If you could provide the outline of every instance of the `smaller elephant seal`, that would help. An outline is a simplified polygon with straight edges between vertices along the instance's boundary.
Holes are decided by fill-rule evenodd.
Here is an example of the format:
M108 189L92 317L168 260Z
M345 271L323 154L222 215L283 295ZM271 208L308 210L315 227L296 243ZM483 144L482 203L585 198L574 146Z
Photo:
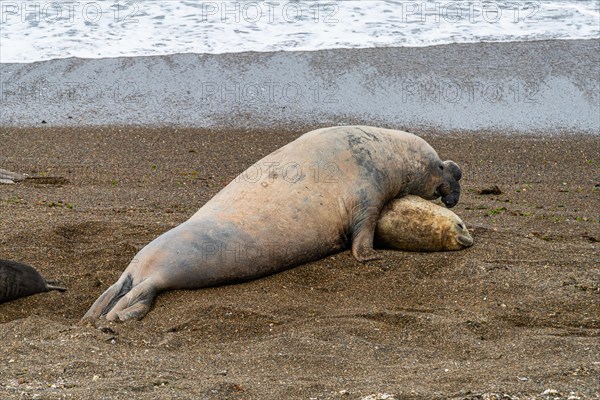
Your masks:
M437 205L418 196L408 195L401 198L392 200L382 210L375 232L375 244L379 247L408 251L428 252L460 250L473 245L473 239L462 220L454 213L448 209Z
M0 260L0 303L2 303L39 293L46 292L53 290L57 290L62 292L66 291L66 288L55 286L43 278L37 270L30 266L13 261L5 260Z

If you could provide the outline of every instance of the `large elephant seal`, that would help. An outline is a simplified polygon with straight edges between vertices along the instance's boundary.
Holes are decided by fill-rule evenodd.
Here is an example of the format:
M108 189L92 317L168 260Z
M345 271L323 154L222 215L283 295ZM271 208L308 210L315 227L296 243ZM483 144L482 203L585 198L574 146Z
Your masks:
M373 249L374 232L380 212L384 205L394 198L412 194L428 199L441 197L446 206L453 207L459 201L461 171L453 161L441 161L433 148L421 138L407 132L362 126L324 128L309 132L270 154L241 174L204 205L187 221L158 237L138 253L117 281L100 296L83 318L105 317L109 320L140 319L149 311L156 293L172 289L192 289L251 280L322 258L350 247L355 258L362 262L378 258Z
M448 209L414 195L408 195L398 199L394 199L383 207L377 224L375 234L375 246L406 251L419 251L424 252L460 250L473 245L473 239L462 220L454 213Z
M30 266L10 260L0 260L0 303L2 303L39 293L46 292L52 290L65 291L66 289L62 287L56 286L47 281L41 276L37 270Z

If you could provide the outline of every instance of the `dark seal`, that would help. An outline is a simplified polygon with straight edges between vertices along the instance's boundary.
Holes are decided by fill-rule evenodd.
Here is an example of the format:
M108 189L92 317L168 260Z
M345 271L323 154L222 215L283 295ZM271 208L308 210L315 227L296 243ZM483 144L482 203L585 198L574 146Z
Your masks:
M43 278L37 270L30 266L10 260L0 260L0 303L6 302L39 293L47 292L52 290L65 291L64 287L55 286Z

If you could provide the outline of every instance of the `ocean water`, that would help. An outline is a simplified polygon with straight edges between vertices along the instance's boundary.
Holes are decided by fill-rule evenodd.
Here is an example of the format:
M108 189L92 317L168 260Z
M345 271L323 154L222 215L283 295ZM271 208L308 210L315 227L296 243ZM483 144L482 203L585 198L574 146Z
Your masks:
M231 53L247 51L279 51L400 46L427 46L440 44L491 41L522 41L546 39L575 39L596 38L600 36L600 0L568 1L564 0L531 2L525 1L382 1L173 1L2 1L0 5L0 63L22 63L66 57L96 58L107 57L159 55L179 53Z

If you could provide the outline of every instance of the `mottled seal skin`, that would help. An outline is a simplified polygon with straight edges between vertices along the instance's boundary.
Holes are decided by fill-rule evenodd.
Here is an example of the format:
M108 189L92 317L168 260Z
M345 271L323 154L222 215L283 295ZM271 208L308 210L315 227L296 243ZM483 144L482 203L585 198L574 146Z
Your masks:
M187 221L158 237L139 252L117 281L100 296L85 315L84 319L104 316L109 320L140 319L148 312L157 293L173 289L192 289L246 281L262 277L322 258L350 247L355 258L362 262L379 258L373 249L374 232L381 208L392 199L412 194L428 199L441 198L449 208L459 201L461 171L453 161L441 161L433 148L424 140L407 132L363 126L324 128L309 132L270 154L241 174L204 205Z
M62 287L52 285L41 276L37 270L30 266L10 260L0 260L0 303L6 302L39 293L46 292L52 290L65 291L66 289Z
M375 234L375 247L407 251L416 251L427 252L460 250L473 245L473 239L463 222L457 215L448 209L414 195L408 195L398 199L394 199L383 207L377 224Z

